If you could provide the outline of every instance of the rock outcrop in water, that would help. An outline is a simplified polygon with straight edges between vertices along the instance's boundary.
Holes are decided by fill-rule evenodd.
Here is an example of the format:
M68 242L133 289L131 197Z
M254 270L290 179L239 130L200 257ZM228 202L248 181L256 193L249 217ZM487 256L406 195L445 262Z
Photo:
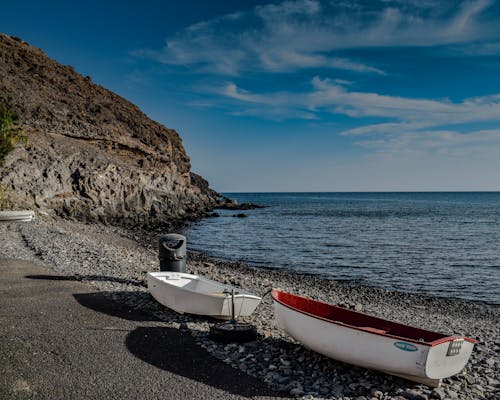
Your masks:
M9 155L0 173L0 182L26 197L38 209L80 219L125 223L158 223L197 216L212 208L219 198L204 179L190 171L190 162L177 132L151 120L133 104L75 72L71 66L64 66L49 58L41 51L16 38L0 34L0 101L20 116L29 141L27 148L20 146Z

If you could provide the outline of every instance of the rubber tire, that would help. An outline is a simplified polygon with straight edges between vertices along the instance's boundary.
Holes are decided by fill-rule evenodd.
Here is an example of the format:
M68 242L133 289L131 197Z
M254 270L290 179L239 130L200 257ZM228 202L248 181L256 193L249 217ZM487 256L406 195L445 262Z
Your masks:
M257 340L257 330L255 326L248 324L238 324L234 325L229 322L215 325L210 328L209 336L212 340L224 343L233 343L231 342L244 343Z

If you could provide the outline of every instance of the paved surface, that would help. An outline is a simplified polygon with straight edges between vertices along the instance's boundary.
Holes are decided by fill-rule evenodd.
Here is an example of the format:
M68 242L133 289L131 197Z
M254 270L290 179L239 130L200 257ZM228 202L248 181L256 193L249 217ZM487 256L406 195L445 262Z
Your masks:
M260 382L218 361L196 345L189 334L170 328L149 316L137 313L107 299L87 285L79 282L67 281L30 262L0 259L0 399L215 399L276 398L277 394L269 390Z

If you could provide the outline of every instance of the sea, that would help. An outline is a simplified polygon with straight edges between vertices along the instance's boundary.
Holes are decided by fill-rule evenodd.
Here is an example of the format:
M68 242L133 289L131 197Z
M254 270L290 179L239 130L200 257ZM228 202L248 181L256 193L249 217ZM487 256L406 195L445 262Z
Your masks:
M186 232L189 248L219 258L244 262L257 267L280 270L298 274L311 274L355 284L406 292L412 292L435 296L481 301L500 305L500 192L480 192L350 193L302 193L223 193L241 203L250 202L268 206L267 208L241 211L219 210L220 217L205 219L190 226ZM234 217L240 213L247 214L246 218Z

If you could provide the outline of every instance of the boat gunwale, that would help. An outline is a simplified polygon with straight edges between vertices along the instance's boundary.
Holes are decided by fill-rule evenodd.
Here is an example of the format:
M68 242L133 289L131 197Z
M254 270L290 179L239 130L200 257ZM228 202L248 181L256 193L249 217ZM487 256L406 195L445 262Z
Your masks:
M171 287L174 287L184 291L194 293L205 296L218 299L225 299L229 297L219 294L205 293L188 288L183 287L174 285L168 282L168 280L164 280L158 279L161 277L156 275L158 272L148 272L147 274L156 280ZM245 298L257 300L261 301L262 298L247 291L241 288L242 292L233 296L236 298ZM183 277L191 280L199 279L203 280L216 283L225 287L233 288L238 289L232 286L215 281L198 275L186 273L180 273L186 275L197 278L193 278ZM159 272L174 273L180 274L179 272L167 271L159 271Z
M312 301L336 309L346 310L345 308L324 302L309 298L281 291L273 288L271 294L273 300L287 308L304 315L336 325L374 335L401 340L426 346L433 347L448 342L460 339L476 344L478 341L469 337L461 336L447 336L429 342L425 341L421 341L402 336L390 335L392 334L373 331L361 327L319 316L292 306L277 298L277 294L282 293L290 295L297 298ZM409 325L402 324L382 318L374 317L391 323L402 325L410 328L419 329ZM371 315L356 311L351 310L347 310L354 314L371 317ZM440 332L432 332L436 334Z

